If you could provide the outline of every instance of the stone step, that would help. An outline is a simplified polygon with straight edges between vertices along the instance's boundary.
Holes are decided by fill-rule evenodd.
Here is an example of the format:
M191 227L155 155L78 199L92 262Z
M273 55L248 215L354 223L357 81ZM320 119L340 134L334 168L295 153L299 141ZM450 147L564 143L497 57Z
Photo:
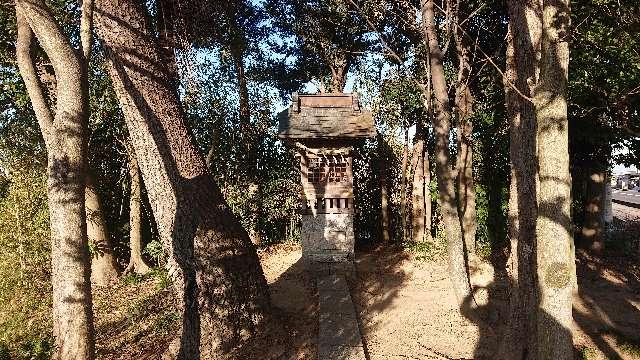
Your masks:
M320 312L319 319L318 360L365 360L364 350L354 306L349 292L349 288L344 276L338 273L332 272L328 274L318 274L317 283L318 287Z

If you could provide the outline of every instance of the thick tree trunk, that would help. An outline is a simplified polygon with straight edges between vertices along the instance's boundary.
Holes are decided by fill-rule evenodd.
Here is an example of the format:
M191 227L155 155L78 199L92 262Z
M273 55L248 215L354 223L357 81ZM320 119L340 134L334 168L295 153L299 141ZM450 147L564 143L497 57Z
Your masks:
M566 96L568 76L569 53L568 36L570 17L569 0L560 0L543 3L540 69L540 78L534 92L534 105L536 110L537 128L539 180L538 195L538 216L536 226L537 243L537 268L539 287L539 302L537 318L538 344L538 358L543 359L573 360L572 321L572 296L575 283L575 257L570 210L571 202L571 179L569 168L567 106Z
M132 148L128 153L129 160L128 168L130 179L130 198L129 204L130 208L129 215L129 231L130 237L129 241L130 247L130 259L127 267L125 273L145 274L151 270L142 257L142 223L141 200L142 199L141 182L138 163Z
M527 4L517 0L508 0L509 20L507 41L506 80L505 88L507 113L510 124L510 147L511 177L509 197L508 228L510 243L510 255L508 261L508 269L512 285L507 326L498 353L498 358L504 360L537 359L536 340L537 277L536 240L537 198L536 181L537 176L536 147L536 131L535 110L531 101L521 95L529 97L532 92L528 80L534 84L537 80L537 66L536 55L539 51L539 44L541 33L541 24L536 14L541 11L541 0Z
M94 359L94 335L90 278L90 263L87 239L87 229L85 202L88 102L88 85L86 63L73 48L54 18L50 10L43 2L36 0L29 1L17 0L16 5L18 36L16 47L18 64L40 126L48 153L48 199L51 225L53 308L53 335L55 339L54 359ZM57 98L55 118L46 103L30 51L34 33L53 66L57 82Z
M96 27L108 54L108 68L117 95L121 103L162 242L169 255L168 267L175 287L182 319L177 341L167 353L181 359L216 358L239 356L232 352L237 346L260 346L259 337L277 336L277 331L264 329L271 321L271 308L268 289L256 252L246 233L226 204L220 190L208 173L203 159L194 145L186 125L175 87L171 83L158 48L152 39L142 6L130 0L122 0L117 3L106 0L101 0L97 2ZM278 346L269 346L269 351L276 351ZM269 358L271 354L265 352L264 357Z
M450 164L449 143L451 111L444 72L442 51L439 47L435 25L434 4L433 0L421 0L423 22L425 37L428 43L431 74L431 80L435 97L434 118L433 123L436 139L436 168L439 198L448 246L448 258L450 275L460 307L470 303L474 303L465 265L463 240L454 187L454 179Z
M338 56L337 58L330 61L331 77L331 81L329 85L329 92L338 93L342 93L346 85L346 80L350 65L350 59L343 57Z
M587 194L585 210L585 219L581 230L582 236L582 240L585 246L596 252L601 252L604 247L603 235L604 233L604 217L605 195L605 182L606 174L604 170L594 168L589 171L587 182Z
M116 260L113 251L113 247L107 229L101 202L95 188L93 178L89 175L87 178L87 185L85 191L85 202L87 222L87 228L88 242L94 245L95 252L92 256L91 263L91 283L95 285L102 286L109 285L112 281L118 277L118 271L116 265Z

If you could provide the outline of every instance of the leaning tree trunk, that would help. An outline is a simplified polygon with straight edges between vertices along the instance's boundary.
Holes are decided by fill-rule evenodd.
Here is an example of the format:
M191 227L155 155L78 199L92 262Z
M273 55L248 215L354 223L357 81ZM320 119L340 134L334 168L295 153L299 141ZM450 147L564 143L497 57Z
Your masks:
M507 40L505 89L507 114L510 125L510 148L511 178L509 195L508 228L511 249L508 262L511 286L509 314L506 329L498 353L498 358L503 360L520 359L537 359L536 346L536 311L537 307L536 238L537 200L536 190L537 168L536 131L535 110L529 98L533 92L532 88L537 80L537 66L536 55L539 51L541 28L536 13L541 11L541 0L527 4L517 0L508 0L509 19Z
M127 150L129 159L128 168L130 180L129 219L129 231L130 237L129 241L130 247L130 258L129 263L124 273L146 274L151 270L142 257L142 214L141 209L142 199L141 182L138 163L132 148Z
M425 38L428 43L431 74L431 80L435 97L434 116L433 123L436 139L436 170L438 186L439 202L441 207L448 247L448 258L450 275L460 308L465 304L474 303L465 264L463 240L454 187L454 178L449 162L450 157L449 150L449 141L451 112L443 64L443 55L439 45L435 25L434 4L433 0L421 0L424 34Z
M118 275L115 257L113 253L113 247L108 233L101 202L94 183L92 176L88 175L85 193L85 202L87 222L87 233L89 243L93 244L94 250L91 261L91 283L100 286L105 286L111 283Z
M49 8L40 0L16 0L18 37L16 45L17 61L45 141L48 160L48 199L50 216L53 301L53 335L55 339L54 359L94 359L94 334L90 280L90 263L87 240L87 228L85 208L85 195L88 107L88 86L86 61L73 48L54 18ZM33 39L34 33L55 70L57 96L55 117L46 102L30 50ZM82 36L83 44L88 41ZM86 25L84 15L82 23Z
M152 37L141 5L130 0L113 1L101 0L97 2L96 27L107 52L109 73L121 104L161 239L169 256L168 267L178 299L178 307L182 320L176 341L166 354L182 359L215 358L228 357L234 349L241 345L260 346L259 337L278 336L274 331L265 329L271 322L271 307L268 289L256 252L247 234L228 207L218 187L207 171L204 160L194 145L186 124L176 89L166 75L166 68L159 50ZM268 351L277 351L278 346L270 346Z
M573 360L572 323L572 296L575 284L575 252L573 244L570 207L571 203L571 179L569 168L567 105L566 95L568 76L569 53L568 36L570 17L569 0L560 0L555 2L543 2L541 48L539 82L534 89L534 104L536 112L537 128L539 181L538 192L538 214L536 226L537 244L537 270L539 286L539 302L537 318L537 348L539 359Z

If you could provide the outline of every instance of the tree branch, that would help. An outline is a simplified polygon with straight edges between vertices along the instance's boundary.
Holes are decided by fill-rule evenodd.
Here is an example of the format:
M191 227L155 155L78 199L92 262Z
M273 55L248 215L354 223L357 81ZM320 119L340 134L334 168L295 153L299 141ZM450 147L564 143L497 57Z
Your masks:
M34 112L44 138L45 144L48 148L52 141L53 122L54 120L53 115L45 98L42 84L37 74L31 51L31 46L34 38L32 30L20 10L16 9L17 29L16 56L20 74L26 86L27 92L31 100Z
M91 52L92 38L93 7L93 0L82 0L82 12L80 26L80 32L82 51L87 68L89 61Z
M376 33L380 41L383 46L389 53L398 63L403 64L404 62L400 56L391 48L385 40L383 35L378 30L361 8L354 0L349 0L350 3L356 8L363 18L367 24L370 30Z

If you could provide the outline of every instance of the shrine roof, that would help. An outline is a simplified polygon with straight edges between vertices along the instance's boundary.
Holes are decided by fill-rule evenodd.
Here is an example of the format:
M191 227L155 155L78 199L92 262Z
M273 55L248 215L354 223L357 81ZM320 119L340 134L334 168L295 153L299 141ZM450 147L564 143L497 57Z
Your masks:
M337 93L308 95L294 93L292 97L292 104L289 108L278 115L279 123L278 136L283 139L330 139L363 138L376 137L376 132L372 116L370 112L362 109L359 104L357 95Z

